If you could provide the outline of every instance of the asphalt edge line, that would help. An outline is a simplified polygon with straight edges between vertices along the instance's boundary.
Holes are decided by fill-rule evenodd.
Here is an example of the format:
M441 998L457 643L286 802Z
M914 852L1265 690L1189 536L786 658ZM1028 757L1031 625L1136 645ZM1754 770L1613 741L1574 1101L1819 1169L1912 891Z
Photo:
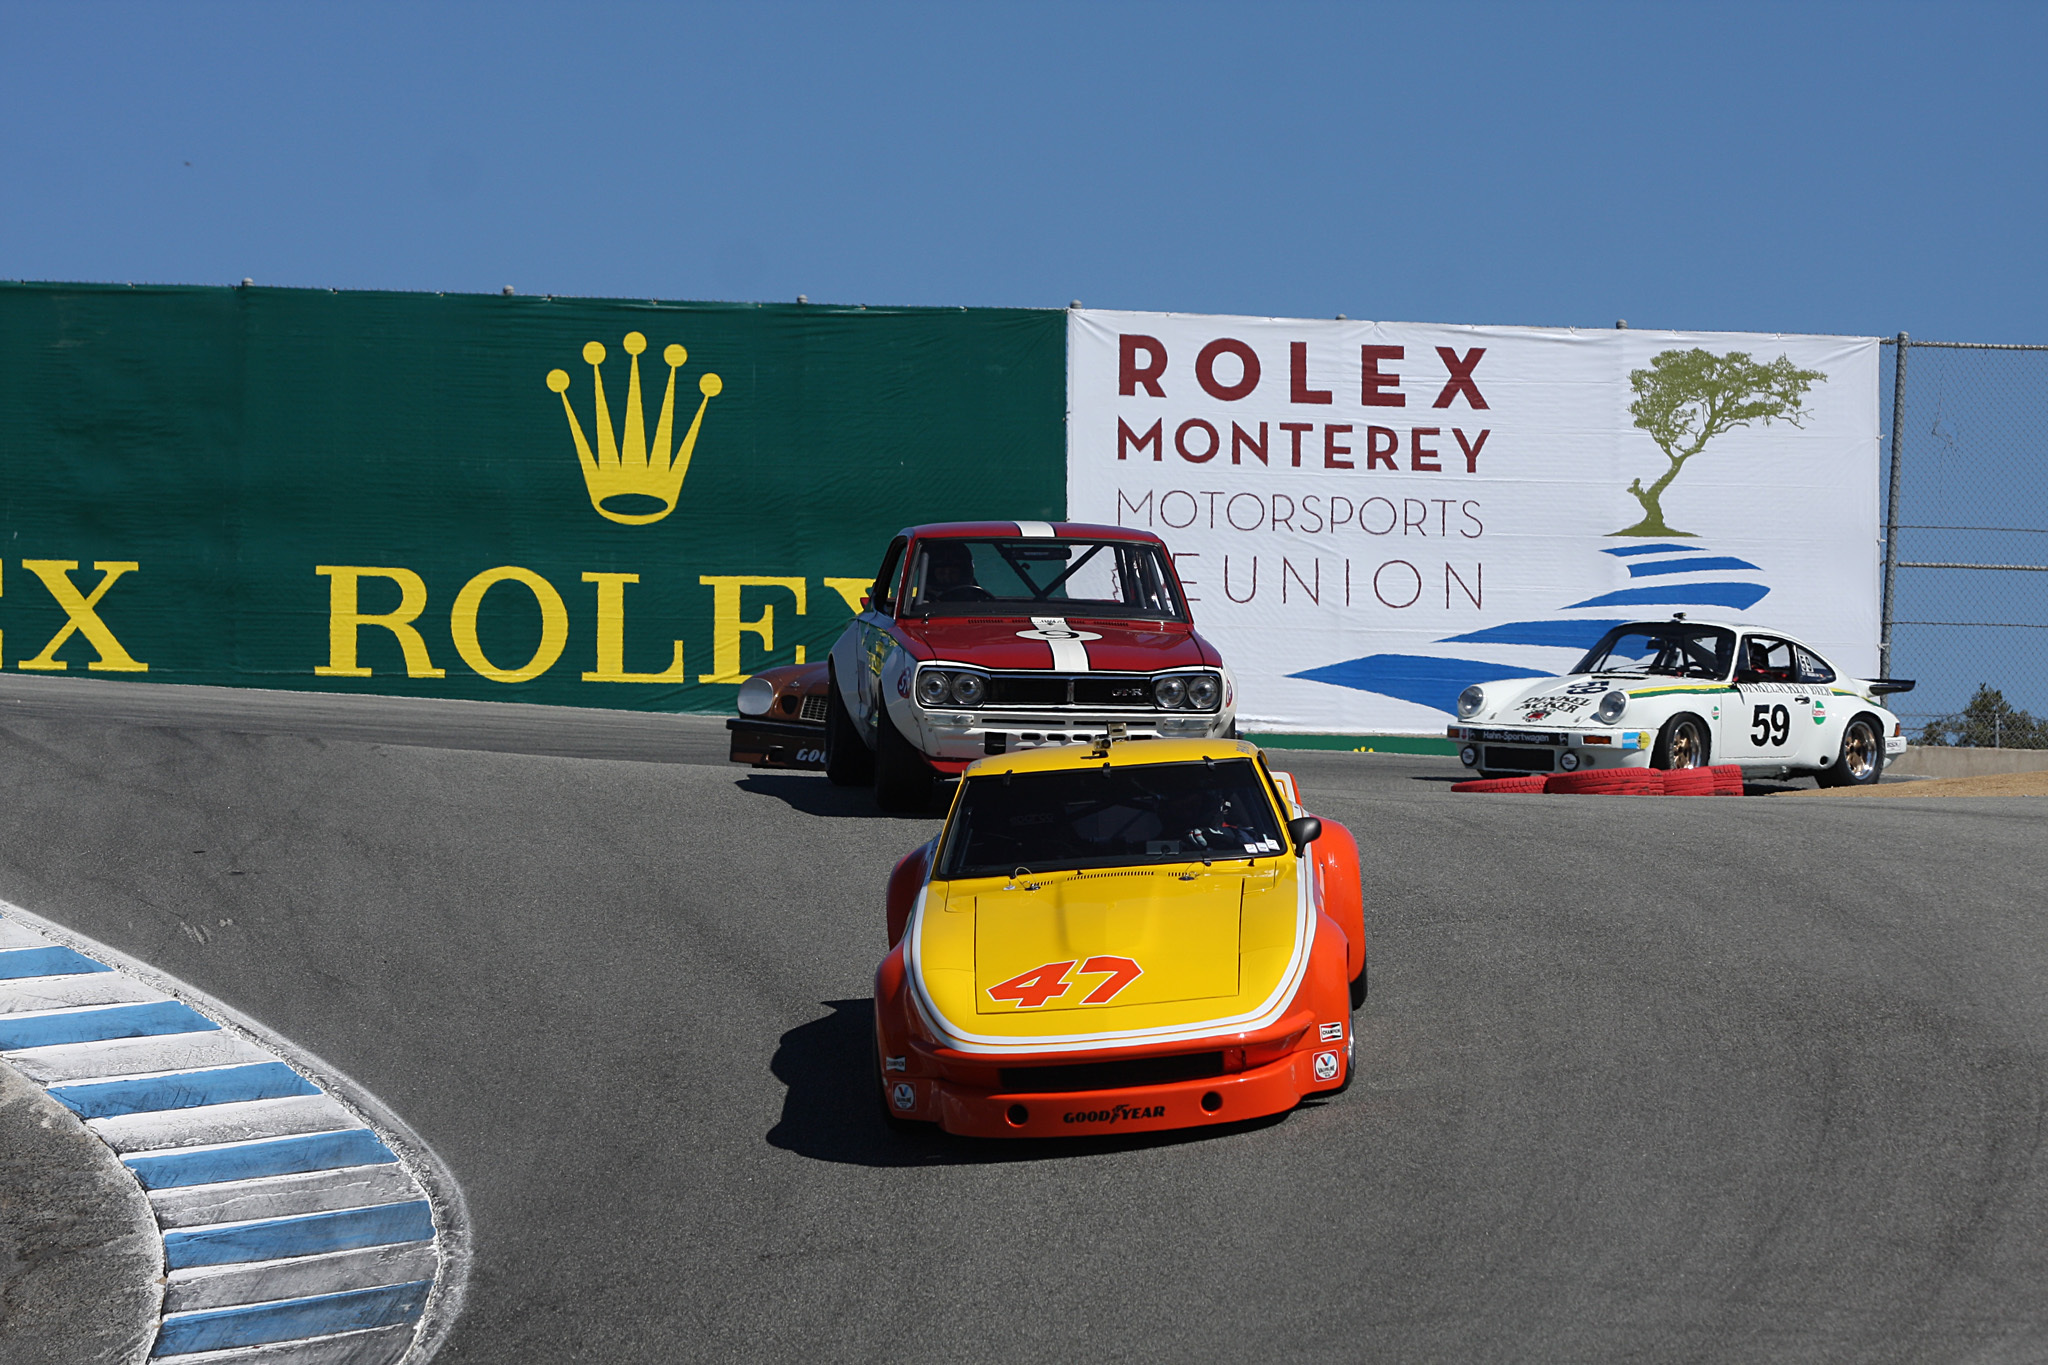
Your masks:
M16 918L59 943L96 958L185 1003L282 1057L379 1135L407 1167L430 1199L441 1250L441 1268L418 1322L414 1341L398 1365L425 1365L437 1353L458 1320L465 1305L472 1255L469 1212L460 1184L438 1154L402 1117L342 1070L211 995L136 958L0 898L0 915Z

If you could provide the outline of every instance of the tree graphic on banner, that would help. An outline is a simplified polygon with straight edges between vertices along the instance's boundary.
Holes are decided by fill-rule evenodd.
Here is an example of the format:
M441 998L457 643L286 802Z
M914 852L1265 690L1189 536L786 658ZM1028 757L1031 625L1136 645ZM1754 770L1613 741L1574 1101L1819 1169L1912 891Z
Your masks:
M1630 383L1636 397L1630 408L1636 426L1646 431L1667 457L1670 467L1646 489L1638 477L1628 488L1644 509L1641 521L1612 535L1655 537L1693 537L1693 533L1673 530L1665 522L1660 498L1689 459L1701 452L1711 440L1737 427L1782 420L1797 428L1808 414L1800 407L1810 385L1827 380L1824 373L1796 368L1784 354L1771 363L1757 364L1748 353L1732 352L1718 357L1701 348L1665 351L1653 357L1648 368L1631 371Z

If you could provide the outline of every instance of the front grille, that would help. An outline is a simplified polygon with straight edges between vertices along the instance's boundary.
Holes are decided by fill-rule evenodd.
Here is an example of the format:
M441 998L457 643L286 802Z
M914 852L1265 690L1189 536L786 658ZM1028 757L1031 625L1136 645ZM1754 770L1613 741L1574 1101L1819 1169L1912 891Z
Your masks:
M822 693L803 697L799 719L806 722L822 724L826 720L828 705L828 696Z
M1535 771L1553 771L1555 766L1555 751L1543 749L1497 746L1487 746L1483 751L1481 767L1488 769Z
M1216 1051L1112 1061L1036 1067L1008 1067L1000 1069L1000 1091L1007 1093L1045 1094L1126 1088L1213 1078L1224 1074L1223 1053Z
M1073 698L1077 705L1096 707L1128 707L1152 710L1154 705L1150 677L1089 677L1075 679Z
M988 704L1004 706L1063 706L1067 704L1069 680L1063 677L1035 676L1008 676L996 675L989 678Z

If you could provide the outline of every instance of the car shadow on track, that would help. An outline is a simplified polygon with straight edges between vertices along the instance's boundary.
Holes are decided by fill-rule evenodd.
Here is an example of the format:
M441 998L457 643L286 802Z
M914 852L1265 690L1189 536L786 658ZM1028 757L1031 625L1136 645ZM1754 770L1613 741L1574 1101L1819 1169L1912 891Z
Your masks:
M1079 1137L1055 1140L997 1140L952 1137L933 1126L930 1131L899 1135L885 1124L873 1086L874 1002L860 999L823 1002L833 1013L787 1031L781 1038L770 1069L787 1088L781 1120L765 1135L770 1145L822 1161L878 1167L1006 1163L1060 1159L1173 1146L1271 1126L1285 1120L1285 1114L1208 1128L1117 1137Z
M944 804L936 804L928 813L902 814L883 811L877 806L873 790L865 787L843 787L834 784L822 774L758 771L740 779L736 785L744 792L773 797L801 813L827 817L861 817L894 820L928 820L942 818L945 810ZM948 786L944 794L949 797L951 790Z

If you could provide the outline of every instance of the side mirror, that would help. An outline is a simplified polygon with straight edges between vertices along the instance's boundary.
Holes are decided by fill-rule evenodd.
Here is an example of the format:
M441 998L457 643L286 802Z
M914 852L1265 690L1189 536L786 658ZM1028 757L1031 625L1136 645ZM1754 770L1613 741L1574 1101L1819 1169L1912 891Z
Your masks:
M1318 839L1323 831L1320 819L1314 816L1304 816L1287 821L1287 832L1297 855L1305 851L1306 847Z

